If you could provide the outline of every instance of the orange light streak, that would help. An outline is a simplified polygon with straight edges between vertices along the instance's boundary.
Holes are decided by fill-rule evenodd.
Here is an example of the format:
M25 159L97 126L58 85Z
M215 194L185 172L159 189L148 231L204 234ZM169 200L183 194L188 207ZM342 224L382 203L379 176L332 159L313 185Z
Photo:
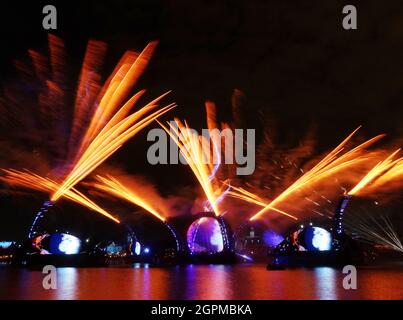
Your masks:
M145 91L140 91L121 106L121 105L131 89L145 69L149 61L156 46L156 42L151 42L139 55L132 53L126 54L102 91L102 96L83 138L77 153L75 164L59 187L51 197L51 201L56 201L68 190L73 187L87 176L96 168L121 147L124 143L153 121L176 106L175 104L170 104L148 115L147 114L157 107L157 103L168 93L163 94L149 103L134 114L128 115L131 109ZM85 104L77 106L76 114L80 117L81 113L80 108L87 105Z
M169 134L172 139L178 146L181 153L187 162L200 184L216 216L222 215L218 207L217 200L219 196L216 191L211 180L212 175L215 171L214 164L208 161L216 157L210 157L210 149L206 147L208 144L203 136L200 136L191 130L185 120L184 124L179 120L175 118L175 122L177 127L168 122L171 130L158 121L162 128Z
M373 182L373 186L376 187L380 186L392 180L396 180L402 176L403 174L403 160L401 160L381 176L375 181Z
M355 187L348 192L349 195L355 195L361 192L366 187L380 177L384 177L382 184L392 179L403 172L402 166L402 162L403 158L398 158L400 159L393 160L394 156L400 151L400 148L391 154L385 159L377 163L359 182ZM388 176L388 171L394 167L397 166L395 170L390 174Z
M268 203L258 196L242 188L231 186L231 190L232 189L236 191L229 191L228 194L231 197L246 201L247 202L252 203L265 208L268 204ZM290 218L296 220L298 220L298 218L286 212L276 208L272 207L271 206L270 210L277 212Z
M45 178L33 173L26 171L24 172L12 169L8 170L2 169L2 171L6 173L6 176L0 177L0 180L12 185L20 186L25 188L29 188L40 191L45 192L53 192L57 190L59 186L56 182L48 178ZM117 223L120 223L120 221L109 213L100 207L95 203L75 188L66 191L62 196L66 198L82 205L88 208L101 214Z
M168 92L150 102L136 112L130 114L132 109L145 92L143 89L128 99L130 93L147 66L158 43L153 41L147 45L141 53L127 51L105 83L101 87L99 71L106 51L106 44L98 41L91 40L88 44L80 74L75 102L71 133L69 140L68 156L66 157L67 171L60 180L55 181L27 172L7 171L8 176L2 179L16 184L51 193L50 201L56 201L64 196L82 204L118 222L117 220L78 191L74 187L105 161L127 141L152 122L176 106L174 103L160 108L158 103ZM33 51L30 52L37 75L45 83L48 90L47 95L39 95L40 105L45 116L50 113L51 117L44 117L44 122L63 116L61 112L56 112L59 101L63 101L64 93L62 84L65 66L63 62L65 58L63 41L55 36L49 36L50 71L46 65L47 59ZM63 145L58 141L52 141L59 135L53 134L45 138L51 149Z
M346 144L347 144L360 127L356 129L334 149L317 164L311 169L304 174L276 198L253 216L250 219L251 221L256 219L264 213L275 206L286 198L295 191L307 186L348 167L355 165L360 162L368 159L363 156L362 150L371 145L383 137L385 135L378 135L368 140L351 150L343 154L342 153Z
M118 197L126 200L134 204L143 208L163 222L166 220L152 205L134 191L123 185L120 181L115 178L111 176L104 177L97 175L97 180L100 182L94 183L89 183L88 185Z
M102 132L97 136L95 138L84 152L75 166L57 191L52 195L51 200L55 201L61 197L65 191L73 187L86 177L124 144L128 140L153 121L170 110L175 107L175 104L171 104L162 108L143 118L142 117L151 109L156 107L156 105L148 105L137 112L125 118L110 128ZM164 96L160 96L158 99L162 98ZM110 126L109 122L106 126Z

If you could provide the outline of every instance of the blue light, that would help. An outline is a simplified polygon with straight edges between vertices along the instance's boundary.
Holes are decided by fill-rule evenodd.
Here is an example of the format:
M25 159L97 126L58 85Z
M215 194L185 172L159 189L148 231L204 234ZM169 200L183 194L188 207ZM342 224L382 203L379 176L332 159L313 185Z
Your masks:
M324 229L316 227L314 227L314 235L312 241L313 246L319 250L320 251L326 251L331 249L331 243L332 241L330 233Z
M10 246L14 244L14 242L10 241L0 241L0 248L5 249L9 248Z
M35 228L37 223L39 219L44 217L44 213L47 212L47 208L51 207L54 203L51 201L48 201L44 202L42 209L41 207L40 209L36 215L30 227L28 238L33 238L36 233Z
M81 245L81 243L80 239L74 236L67 234L63 234L55 233L50 236L49 251L50 253L55 254L66 254L66 255L79 253Z
M73 236L66 234L65 233L62 237L62 241L60 243L58 247L59 251L66 254L76 254L79 252L80 246L80 240L77 238Z
M176 246L176 250L179 251L180 251L180 246L179 241L177 237L176 232L174 230L168 223L164 222L164 223L173 236L175 240Z
M117 243L111 242L106 248L106 252L109 254L116 255L122 252L123 251L123 247L120 245L115 244Z
M309 251L313 250L314 251L326 251L331 250L332 244L332 237L330 233L325 229L318 227L310 227L306 230L305 237L306 246Z
M148 254L150 251L151 250L147 247L145 247L143 251L145 254Z
M136 255L140 255L141 251L141 247L140 243L136 241L135 245L135 249L134 251Z

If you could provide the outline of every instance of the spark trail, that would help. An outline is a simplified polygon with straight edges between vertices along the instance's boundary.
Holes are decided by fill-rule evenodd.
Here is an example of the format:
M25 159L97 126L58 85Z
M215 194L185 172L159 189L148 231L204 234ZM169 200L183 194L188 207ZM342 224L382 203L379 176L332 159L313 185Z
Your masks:
M378 184L378 186L382 185L391 180L395 178L403 173L403 169L402 162L403 158L399 158L393 161L394 156L400 151L400 148L391 154L385 159L379 162L361 179L357 185L348 192L349 195L355 195L363 192L365 188L378 179L384 178Z
M36 174L32 173L28 171L8 170L1 170L7 175L0 177L0 181L1 180L11 185L19 186L24 188L28 188L48 193L53 192L58 189L59 185L51 179L42 177ZM64 197L88 208L101 214L117 223L120 223L120 221L109 213L100 207L95 203L75 188L71 188L64 193L63 196Z
M383 137L385 135L379 135L372 138L359 145L348 152L342 153L346 145L351 139L354 134L358 131L360 127L358 127L334 149L312 168L306 172L271 202L249 219L252 221L256 219L266 212L274 207L283 201L297 190L312 184L341 170L355 165L368 159L363 154L364 149L371 145Z
M236 198L247 202L252 203L265 208L268 204L268 202L261 198L257 195L244 189L245 188L231 186L231 191L228 192L228 195L234 198ZM295 220L299 220L298 219L297 217L277 208L271 207L270 210L274 211L290 218Z
M353 220L347 225L355 232L359 234L360 239L366 242L383 246L399 252L403 253L403 245L399 236L395 230L392 223L388 217L382 215L377 217L362 215L362 213L359 217L355 216Z
M156 108L158 101L162 99L166 94L160 96L132 115L128 115L131 109L144 92L141 91L133 96L121 107L121 105L144 70L156 46L156 42L151 42L135 60L132 55L126 55L121 64L115 72L103 93L102 97L82 140L81 144L76 157L76 162L70 172L61 184L57 191L53 193L51 200L55 201L60 198L65 191L73 187L87 176L122 146L125 142L131 138L142 129L160 116L175 107L175 104L171 104L156 111L148 115L146 114Z
M205 137L199 135L189 127L185 120L184 124L179 120L175 119L174 124L168 123L170 129L158 121L161 126L169 135L179 148L182 155L184 157L201 186L205 194L210 205L216 216L220 216L222 214L218 206L219 199L222 193L221 188L216 186L216 182L214 178L220 164L221 159L220 155L216 154L216 149L214 141L212 139L213 146L212 151L209 144ZM218 159L216 164L210 159ZM211 157L211 152L214 155Z
M156 217L162 221L166 221L165 217L160 214L153 206L152 204L143 197L142 197L133 190L124 185L117 179L109 175L105 177L97 175L97 182L87 184L90 186L107 193L126 200L127 201L143 208Z
M61 123L66 122L62 100L65 95L63 81L64 57L64 44L62 40L53 36L49 36L50 68L46 64L47 58L31 50L30 54L35 70L36 76L47 89L45 96L42 92L38 93L39 106L45 129L52 132L47 132L43 138L50 152L56 149L62 150L62 166L53 166L57 171L56 177L51 180L29 172L5 171L6 175L2 180L16 183L20 186L27 187L37 190L49 192L51 201L55 202L62 197L72 199L92 209L117 222L119 221L76 190L75 186L89 175L121 147L125 143L153 121L175 107L173 103L160 108L158 102L168 93L161 95L133 113L130 113L145 91L141 90L129 98L129 94L146 68L158 42L150 42L141 53L128 51L124 55L106 82L101 85L98 71L105 55L106 47L104 43L92 40L89 41L81 70L77 89L70 135L66 140L60 131L52 130L59 128ZM64 139L67 145L63 144Z

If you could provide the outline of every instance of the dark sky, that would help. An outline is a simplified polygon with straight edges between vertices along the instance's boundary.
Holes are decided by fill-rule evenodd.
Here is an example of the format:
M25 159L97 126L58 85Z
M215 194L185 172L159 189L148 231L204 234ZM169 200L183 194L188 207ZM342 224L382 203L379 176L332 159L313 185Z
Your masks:
M169 89L173 90L171 98L179 103L178 114L197 120L203 116L201 108L206 97L217 102L225 118L232 90L237 87L247 95L246 107L251 110L251 119L257 121L256 110L272 112L286 131L295 131L298 136L310 122L317 122L324 135L337 139L347 131L357 124L365 125L369 134L377 131L401 132L403 67L401 60L403 45L403 7L399 1L374 1L352 2L358 8L358 30L346 31L341 27L343 1L194 1L116 0L112 1L84 1L52 2L58 9L59 25L55 33L65 39L68 51L78 66L87 40L92 37L109 43L108 61L110 68L127 48L141 49L149 40L160 39L160 46L141 84L152 92ZM27 48L39 49L46 46L46 31L42 29L42 7L45 2L37 1L26 4L22 1L14 1L3 8L0 23L2 45L0 64L1 80L5 81L12 70L12 60L23 57Z
M173 90L168 100L177 102L179 106L174 115L187 119L197 128L205 126L204 99L211 99L217 103L221 120L229 120L230 100L234 87L245 93L246 126L260 127L259 114L269 114L275 119L277 133L281 140L294 142L313 125L317 125L320 146L332 146L360 123L364 126L363 132L368 136L384 131L396 138L402 135L403 104L403 6L400 1L325 1L321 0L281 1L205 1L197 0L167 1L159 0L67 1L21 1L15 0L2 5L0 24L0 38L2 42L0 53L0 84L14 76L13 60L23 58L28 48L45 49L47 33L42 27L42 7L46 4L55 4L58 10L58 30L54 33L64 39L74 67L78 68L88 39L93 38L107 42L109 47L106 71L110 70L126 49L141 50L149 40L159 39L160 44L148 70L138 86L147 88L153 96L167 90ZM160 167L149 168L142 153L137 152L144 136L140 135L138 141L131 141L112 161L121 162L129 172L152 172L156 182L168 187L165 177L168 168ZM347 4L355 4L358 11L358 30L347 31L342 28L342 7ZM194 179L187 175L188 182Z

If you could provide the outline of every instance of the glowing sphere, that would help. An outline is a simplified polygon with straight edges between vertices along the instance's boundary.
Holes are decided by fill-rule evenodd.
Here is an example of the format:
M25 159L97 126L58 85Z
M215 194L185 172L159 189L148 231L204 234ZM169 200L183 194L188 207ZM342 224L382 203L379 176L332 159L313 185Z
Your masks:
M136 255L140 255L141 251L141 247L140 243L136 241L135 243L135 247L134 251Z
M332 237L330 233L326 230L322 228L318 227L308 227L305 231L305 241L306 249L310 251L326 251L331 250L332 244Z
M67 234L60 234L56 233L58 234L52 234L50 238L50 253L55 254L66 254L66 255L79 253L81 245L81 241L77 237Z
M224 241L219 222L215 218L209 217L203 217L193 222L189 228L187 232L187 243L191 253L215 253L222 252L224 248Z

